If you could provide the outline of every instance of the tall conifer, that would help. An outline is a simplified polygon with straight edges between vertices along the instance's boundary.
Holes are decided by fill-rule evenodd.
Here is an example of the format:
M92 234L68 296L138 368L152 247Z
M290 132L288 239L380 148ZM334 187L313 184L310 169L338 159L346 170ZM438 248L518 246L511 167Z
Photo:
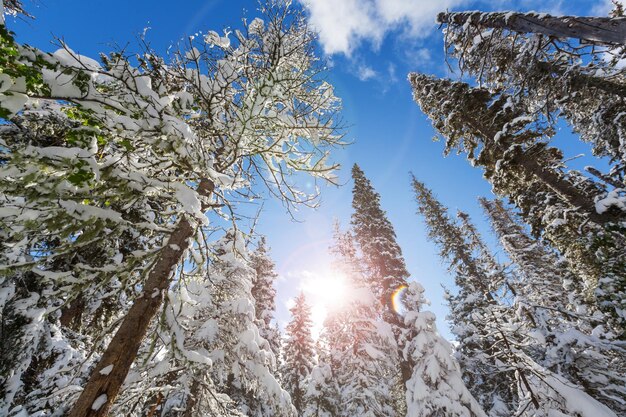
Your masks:
M448 261L455 276L455 281L460 290L452 299L451 306L455 332L459 338L459 353L468 352L465 371L478 374L478 380L471 382L472 375L465 375L478 398L489 403L490 415L546 416L567 415L590 417L598 416L615 417L615 413L558 372L547 367L526 348L532 335L516 315L513 307L499 300L499 294L493 290L499 288L498 277L488 265L493 264L493 256L485 257L485 247L474 230L468 231L448 217L446 210L423 184L414 179L413 184L420 212L424 215L431 239L440 246L442 257Z
M256 250L250 255L250 263L255 272L255 276L253 280L252 293L255 303L255 315L258 322L259 331L261 336L268 341L270 347L275 356L278 356L280 352L280 335L275 326L274 317L276 306L275 302L276 292L274 284L278 276L276 272L274 263L270 257L265 237L261 237Z
M305 394L306 392L308 379L315 365L315 349L314 342L311 335L312 324L311 317L311 309L307 302L303 292L296 297L294 306L290 310L293 318L286 328L286 332L287 340L285 341L283 358L284 362L281 374L285 388L291 396L292 403L301 414L307 407Z
M380 196L375 190L359 166L355 164L352 169L352 177L354 181L352 206L353 210L351 222L362 260L364 276L372 292L379 298L382 315L385 321L391 325L397 343L404 325L402 319L394 309L392 300L395 292L406 285L409 274L406 268L401 249L396 240L396 236L393 226L386 215L380 204ZM403 385L410 378L412 365L409 360L401 359L400 365L401 378ZM398 344L399 349L403 348Z

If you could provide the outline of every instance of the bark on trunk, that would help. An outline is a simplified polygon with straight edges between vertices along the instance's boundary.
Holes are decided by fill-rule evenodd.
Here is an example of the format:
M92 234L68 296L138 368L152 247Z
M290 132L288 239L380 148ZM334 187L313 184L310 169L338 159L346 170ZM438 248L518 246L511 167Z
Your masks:
M162 303L164 293L170 285L173 270L179 263L189 244L189 240L194 234L194 229L188 218L182 217L172 233L150 272L143 288L143 296L134 302L100 360L92 372L91 376L79 398L70 411L69 417L97 417L106 416L111 406L114 402L136 356L151 321L158 311ZM202 179L198 190L203 196L212 193L214 185L210 180ZM101 374L101 370L111 364L114 368L105 375ZM105 402L96 409L93 405L97 400Z
M73 330L79 329L83 311L84 312L85 303L83 298L84 297L80 296L72 301L68 307L63 309L61 314L60 321L61 325L65 327L75 329Z
M574 38L593 43L620 45L626 44L626 18L592 17L560 16L541 15L533 13L510 13L496 12L492 13L472 12L465 12L449 13L445 12L438 15L437 20L440 23L459 25L463 25L468 22L489 28L500 28L522 33L536 33L563 38Z
M608 211L600 215L596 210L595 202L577 188L572 184L562 178L557 171L540 165L536 160L523 153L514 156L512 160L516 165L520 166L523 170L539 179L549 188L559 195L563 201L568 203L571 207L576 207L586 214L591 221L599 225L604 225L622 220L623 217ZM497 135L497 131L485 128L473 119L467 122L474 129L482 135L485 142L497 149L500 154L504 155L506 149L500 145L496 144L493 140Z

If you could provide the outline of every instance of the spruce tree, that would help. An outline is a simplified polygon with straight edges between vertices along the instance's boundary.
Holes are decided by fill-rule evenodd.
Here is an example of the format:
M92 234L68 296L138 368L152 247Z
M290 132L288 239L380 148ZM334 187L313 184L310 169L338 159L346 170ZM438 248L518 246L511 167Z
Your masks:
M394 396L394 390L399 382L397 372L398 350L391 326L380 318L381 307L379 298L374 295L364 274L354 246L354 238L350 232L341 233L336 225L335 234L335 243L331 249L334 256L333 270L345 277L348 288L345 300L333 309L326 320L323 335L324 348L327 352L327 361L330 370L320 369L317 374L331 374L333 384L338 387L338 402L337 417L348 417L356 415L374 417L395 416L398 409L403 407Z
M339 410L341 405L340 390L332 371L330 352L324 340L327 339L325 334L331 326L329 322L333 319L329 319L325 321L325 327L316 344L316 350L318 358L317 364L312 370L309 378L307 382L307 388L305 394L305 407L301 412L302 417L335 417L339 415Z
M241 231L229 230L226 235L211 245L212 258L208 274L195 275L179 281L168 293L168 302L161 313L161 320L154 328L153 337L145 341L140 351L141 365L134 368L130 379L125 385L119 404L114 406L113 413L117 415L144 416L152 413L172 417L190 417L216 411L219 416L247 416L252 417L293 416L294 412L287 392L282 389L273 372L274 357L272 353L264 348L264 342L257 327L254 312L254 302L251 291L255 270L251 267Z
M475 256L474 252L461 227L450 219L445 208L425 185L413 177L413 187L418 205L418 213L422 215L427 226L429 238L438 245L441 257L449 264L449 269L454 275L458 294L448 294L450 313L448 318L452 324L452 331L458 343L455 353L462 369L464 381L473 395L490 415L503 417L512 415L517 399L516 380L513 369L503 365L499 357L505 355L496 348L501 341L496 324L492 318L505 315L508 309L499 304L491 291L491 271L484 271Z
M488 216L495 232L507 254L517 268L520 279L514 283L516 310L530 337L526 342L529 355L548 369L565 377L579 386L587 393L619 413L626 413L626 380L624 376L626 359L624 352L612 339L612 335L602 330L607 318L593 306L597 305L585 299L588 293L578 285L579 280L572 276L566 260L559 256L543 242L531 237L520 222L500 201L490 201L481 197L480 202Z
M434 314L424 310L425 300L423 294L423 289L420 284L412 281L407 288L403 297L405 310L404 321L407 328L403 336L406 340L405 345L405 355L410 356L414 365L412 377L406 384L407 415L417 417L445 416L450 417L464 417L468 416L483 417L487 416L469 391L464 382L459 367L452 354L452 348L448 342L437 333Z
M386 314L395 314L391 300L394 292L405 284L409 274L406 268L400 247L397 243L394 229L380 205L380 196L374 189L359 166L355 164L352 169L352 177L354 181L352 206L353 210L351 223L354 231L354 236L362 254L366 270L366 277L373 291L380 299Z
M300 293L295 299L295 304L290 310L292 318L286 329L286 340L284 346L283 354L284 362L281 373L282 381L286 390L290 394L292 402L300 414L307 408L306 393L308 379L315 365L315 349L314 342L311 335L312 324L311 317L311 309L307 302L303 293Z
M612 26L611 31L603 33L621 36L616 29L625 24L621 18L600 18L554 17L546 15L511 13L495 13L443 13L439 16L446 25L445 31L446 49L450 57L456 58L462 71L476 77L480 84L489 88L506 91L512 96L511 105L527 108L530 116L554 130L560 118L567 120L580 137L591 144L595 155L609 157L612 163L610 174L601 176L609 184L622 188L626 166L626 147L621 139L626 131L626 119L623 115L626 108L626 78L618 63L624 56L625 52L620 44L607 45L585 36L585 30L575 30L570 33L574 39L556 38L544 31L555 30L546 21L568 22L569 27L584 26L586 20L601 21ZM519 25L524 21L545 22L540 24ZM593 27L597 34L603 30ZM582 45L577 39L584 39Z
M543 237L568 258L570 265L589 288L597 289L600 295L600 305L612 315L611 327L626 338L623 312L626 301L626 264L624 255L626 234L620 220L623 216L619 211L603 209L601 202L606 193L605 187L576 172L563 170L563 153L545 143L550 133L539 126L523 107L514 106L512 97L503 93L494 94L484 88L472 88L466 84L412 73L410 77L416 100L431 119L436 129L445 137L447 154L452 151L465 152L472 163L483 168L485 178L489 180L498 195L508 197L518 208L535 233Z
M557 415L592 416L616 416L613 411L589 395L579 386L543 365L526 351L528 341L532 338L529 332L516 316L514 307L500 301L492 288L498 288L498 282L493 282L494 272L485 266L492 264L491 260L482 259L485 245L477 245L478 235L468 239L471 235L448 217L446 210L423 184L414 179L413 184L420 212L424 215L429 231L429 236L440 246L442 258L447 259L455 276L455 281L460 290L451 303L452 316L454 323L453 331L469 339L459 338L460 351L472 349L475 353L466 364L472 365L470 372L478 374L479 385L469 384L470 389L478 390L477 399L490 402L489 412L492 415L547 416ZM488 368L481 368L482 362L475 362L476 357L486 361ZM495 395L491 398L487 394L492 388ZM475 344L487 341L488 345ZM496 374L484 374L485 370Z
M274 322L274 316L276 308L275 302L276 292L274 285L278 275L275 271L275 266L269 255L265 237L261 237L256 250L251 255L251 265L255 272L255 277L253 281L252 293L255 303L255 313L261 337L268 341L270 349L277 357L280 352L280 335Z
M609 172L603 173L591 166L585 169L600 180L595 185L586 177L574 172L568 174L573 182L589 189L597 213L613 218L612 222L600 228L591 227L571 217L572 211L538 228L538 221L530 221L535 233L539 232L567 257L576 275L586 277L589 289L597 289L604 310L614 312L611 321L616 332L624 332L626 257L626 231L623 226L624 211L624 186L626 179L626 146L623 138L626 132L626 75L620 64L626 53L623 47L624 29L623 6L615 1L611 17L554 16L532 13L493 13L465 12L440 14L439 20L447 25L445 29L446 49L450 57L457 59L461 70L476 79L480 85L492 91L506 92L508 108L525 113L524 117L538 130L550 135L559 128L559 121L565 119L583 140L591 144L594 155L610 159ZM547 211L535 206L537 219ZM543 199L551 205L556 199ZM527 212L515 199L525 216Z
M354 181L352 206L353 210L351 222L354 232L354 238L358 246L362 260L364 277L370 289L379 298L383 319L391 325L397 342L404 324L394 308L392 300L395 292L405 285L409 274L406 268L401 249L396 241L396 236L393 226L382 209L380 203L380 196L375 190L358 165L352 167L352 177ZM406 383L411 374L411 363L405 359L401 359L400 367L402 384Z

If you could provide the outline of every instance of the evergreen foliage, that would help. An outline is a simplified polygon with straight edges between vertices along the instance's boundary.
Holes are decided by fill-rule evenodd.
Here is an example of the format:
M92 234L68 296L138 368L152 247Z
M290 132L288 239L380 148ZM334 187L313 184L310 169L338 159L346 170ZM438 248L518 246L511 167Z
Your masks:
M251 265L255 272L255 277L253 281L252 293L255 303L255 313L261 336L268 341L270 347L273 353L278 356L280 352L280 336L274 320L274 316L276 308L276 292L274 284L278 276L275 270L275 265L269 255L265 237L261 237L259 241L257 249L251 255Z
M619 388L622 378L620 372L607 372L587 361L586 355L595 356L606 365L619 362L612 350L620 347L594 335L587 335L577 330L572 323L564 323L554 316L548 328L542 328L546 318L541 306L524 298L525 281L517 291L515 275L498 265L466 215L462 213L460 225L448 217L446 209L433 196L431 191L414 178L413 183L420 213L424 216L431 237L440 247L442 257L447 260L455 275L459 293L451 297L451 319L459 342L458 353L470 389L492 415L547 416L555 415L590 416L596 415L613 416L621 409L623 390ZM600 380L603 391L595 391L589 382ZM504 298L508 292L514 296L512 305ZM569 372L572 367L580 366L574 378ZM581 375L587 375L589 381L581 381ZM533 250L533 245L521 250Z
M284 362L281 374L285 389L289 392L293 404L300 414L307 408L306 393L308 379L315 364L315 348L311 333L312 324L311 317L311 310L303 293L301 293L296 297L294 306L290 310L292 315L292 319L286 328L286 339L283 352Z

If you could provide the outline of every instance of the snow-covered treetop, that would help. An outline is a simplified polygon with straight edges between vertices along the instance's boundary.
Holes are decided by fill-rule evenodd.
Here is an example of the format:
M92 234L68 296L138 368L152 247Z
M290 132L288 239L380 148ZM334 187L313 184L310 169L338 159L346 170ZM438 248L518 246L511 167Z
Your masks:
M166 233L181 213L191 217L199 224L207 225L206 209L226 207L228 218L235 218L230 192L248 192L253 182L260 182L287 205L315 203L314 196L301 193L288 178L297 171L333 182L336 164L328 163L329 152L342 142L335 123L340 104L330 85L320 77L322 69L313 52L314 35L300 15L278 2L264 8L265 20L255 19L237 31L220 33L209 31L205 37L190 37L168 63L148 48L134 57L122 50L102 57L101 62L77 54L64 44L55 53L47 53L30 46L17 44L9 31L0 26L0 48L3 58L0 79L0 139L0 186L4 193L0 215L4 241L12 248L0 255L5 267L32 267L44 258L67 252L69 248L84 245L105 234L128 233L146 236ZM135 252L127 257L142 261L155 252ZM127 261L113 254L109 272Z

